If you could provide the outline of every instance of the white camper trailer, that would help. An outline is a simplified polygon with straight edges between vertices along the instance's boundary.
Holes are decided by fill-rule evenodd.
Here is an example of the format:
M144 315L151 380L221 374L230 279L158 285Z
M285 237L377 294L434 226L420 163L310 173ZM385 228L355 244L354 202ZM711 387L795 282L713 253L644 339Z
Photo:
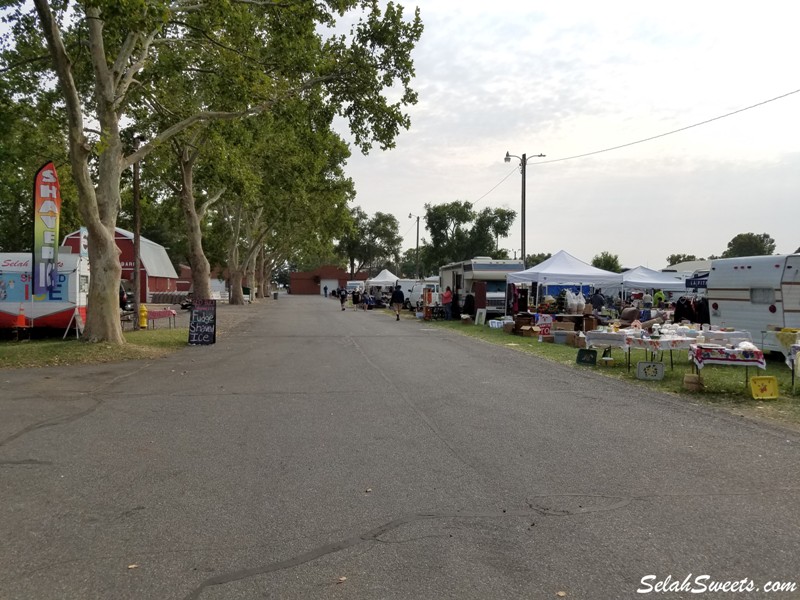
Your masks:
M440 268L440 286L443 291L449 286L453 292L458 294L462 305L466 295L475 293L474 286L475 282L486 282L486 289L487 313L504 314L506 310L506 276L510 273L518 272L524 269L524 263L519 260L509 260L493 259L489 257L476 257L469 260L445 265Z
M749 331L755 343L763 346L763 350L785 352L773 332L783 328L800 328L800 254L718 259L712 261L707 283L707 288L711 325Z
M11 328L16 326L18 319L22 316L28 326L65 329L74 323L73 318L77 313L85 323L89 280L89 262L88 257L70 253L70 248L60 247L58 257L58 267L55 285L47 293L40 296L32 296L31 291L32 259L31 253L0 253L0 328Z

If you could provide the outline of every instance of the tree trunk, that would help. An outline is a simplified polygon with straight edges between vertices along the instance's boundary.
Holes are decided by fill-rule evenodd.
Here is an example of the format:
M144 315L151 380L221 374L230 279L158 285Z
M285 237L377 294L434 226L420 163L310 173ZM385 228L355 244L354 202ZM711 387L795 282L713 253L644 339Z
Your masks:
M229 304L234 305L245 305L242 286L243 274L240 269L233 269L229 271L230 275L230 287Z
M201 217L198 213L196 208L193 190L193 170L194 158L189 156L188 152L184 152L179 158L182 180L180 199L186 225L188 246L188 259L190 264L192 277L192 289L193 297L197 299L207 299L211 298L210 273L210 264L205 256L202 244Z
M265 288L266 283L265 272L266 263L265 258L265 251L263 247L259 250L256 262L256 282L258 291L257 296L258 299L262 299L268 297L269 291Z
M114 239L116 220L120 205L120 187L123 156L119 133L119 115L115 109L114 76L108 69L105 59L99 10L96 6L86 10L89 19L88 44L95 76L95 96L97 116L104 142L98 156L96 188L89 167L89 160L93 150L85 135L81 102L72 73L72 65L49 5L45 0L35 0L36 8L64 97L67 117L70 161L79 199L79 211L88 231L88 251L91 269L88 297L88 307L83 339L92 342L102 341L114 344L124 344L119 315L120 253Z

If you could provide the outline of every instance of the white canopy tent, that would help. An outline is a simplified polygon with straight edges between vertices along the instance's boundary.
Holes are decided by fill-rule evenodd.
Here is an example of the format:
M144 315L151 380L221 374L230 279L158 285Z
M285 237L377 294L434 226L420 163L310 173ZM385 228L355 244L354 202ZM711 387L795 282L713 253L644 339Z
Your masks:
M594 267L561 250L548 259L537 265L526 270L507 275L507 283L520 284L528 284L536 287L536 305L539 301L539 290L538 285L546 286L551 285L591 285L596 287L610 285L622 285L622 275Z
M594 267L561 250L550 258L539 264L526 270L507 275L507 282L519 284L564 285L581 285L585 284L597 286L608 285L619 285L623 282L621 275Z
M390 286L394 286L397 282L399 278L388 270L384 268L376 277L366 280L366 286L373 286L377 287Z
M673 274L656 271L643 266L640 266L622 273L622 280L624 288L628 289L632 288L647 289L660 289L666 292L685 292L686 287L684 281L673 276Z

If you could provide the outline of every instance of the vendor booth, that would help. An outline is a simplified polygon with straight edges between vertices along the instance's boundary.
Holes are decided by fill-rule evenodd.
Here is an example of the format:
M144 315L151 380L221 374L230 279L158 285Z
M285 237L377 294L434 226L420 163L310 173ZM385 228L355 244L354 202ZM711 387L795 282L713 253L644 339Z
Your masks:
M624 289L660 289L665 292L682 293L686 292L686 286L684 281L664 272L656 271L643 266L639 266L622 273L622 281Z
M599 269L580 260L565 251L561 250L550 258L535 266L523 271L507 274L507 284L536 286L535 302L539 305L538 286L563 285L573 285L577 286L590 285L596 287L622 285L622 275Z
M368 290L370 286L377 287L394 287L398 281L400 279L388 270L384 268L376 277L367 279L365 283Z

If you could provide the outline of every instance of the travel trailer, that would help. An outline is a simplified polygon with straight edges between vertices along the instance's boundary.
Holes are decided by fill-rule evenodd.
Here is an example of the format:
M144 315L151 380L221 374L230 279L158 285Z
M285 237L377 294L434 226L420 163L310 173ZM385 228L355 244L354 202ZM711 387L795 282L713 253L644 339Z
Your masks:
M77 312L85 323L90 271L88 257L70 253L70 248L63 247L59 248L57 276L55 283L51 290L40 296L31 295L32 257L31 253L0 253L0 328L6 329L15 327L20 317L24 318L27 326L67 329L72 323Z
M754 342L765 350L782 352L786 351L777 340L774 331L784 328L800 328L800 254L719 259L712 261L707 282L707 295L712 326L729 327L750 332Z
M458 294L459 302L463 307L464 298L469 294L475 295L477 291L476 283L485 282L487 313L504 314L506 310L506 276L510 273L518 272L524 270L524 263L520 260L502 260L489 257L476 257L470 260L443 265L440 269L440 288L444 291L448 285L454 294Z

